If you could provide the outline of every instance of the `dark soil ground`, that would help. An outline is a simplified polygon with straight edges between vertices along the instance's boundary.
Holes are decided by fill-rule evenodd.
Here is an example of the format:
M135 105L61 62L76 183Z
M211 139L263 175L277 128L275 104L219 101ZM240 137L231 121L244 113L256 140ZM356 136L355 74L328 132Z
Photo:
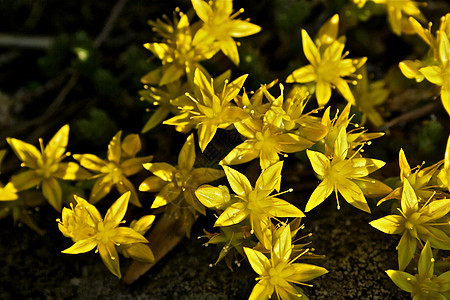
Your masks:
M73 256L59 253L66 247L70 245L70 241L62 236L51 219L46 219L48 233L41 237L26 227L12 227L9 220L1 220L3 230L0 251L0 299L186 299L247 299L255 282L256 275L248 264L244 262L232 272L222 262L212 268L208 265L215 261L218 250L215 246L202 247L203 240L195 238L202 233L202 220L194 226L192 238L184 240L152 269L136 282L129 287L111 274L102 263L98 254L92 253ZM326 259L310 261L328 269L329 273L313 281L314 288L304 287L305 293L312 299L409 299L409 295L399 290L390 280L383 270L397 267L397 257L395 249L398 237L385 235L367 224L374 217L349 207L344 207L342 211L337 211L331 205L322 207L305 219L306 227L302 233L314 232L311 238L316 254L326 254ZM122 258L121 263L123 273L130 262Z

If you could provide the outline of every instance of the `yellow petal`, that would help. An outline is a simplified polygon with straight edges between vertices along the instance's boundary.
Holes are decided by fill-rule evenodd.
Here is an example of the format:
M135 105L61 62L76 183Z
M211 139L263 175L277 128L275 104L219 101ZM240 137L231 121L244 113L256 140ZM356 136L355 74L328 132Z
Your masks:
M128 178L123 177L117 184L116 182L116 187L119 193L122 194L129 192L131 193L129 201L132 204L138 207L142 207L141 203L139 201L138 195L136 190L132 182L127 179Z
M370 209L364 196L361 190L358 185L357 185L353 182L349 180L343 180L342 184L336 184L336 187L340 193L348 203L357 208L366 212L370 213Z
M130 228L134 229L137 232L143 235L147 232L153 223L155 219L155 215L146 215L137 220L138 221L134 221L130 224Z
M231 37L227 37L219 42L218 44L220 47L220 49L224 54L226 56L236 65L239 65L239 54L236 43Z
M96 172L100 172L101 168L105 166L106 162L96 156L92 154L74 154L73 157L76 160L84 167L92 171Z
M325 176L326 174L326 169L330 167L330 162L328 158L323 154L319 152L316 151L306 150L307 155L310 161L313 168L314 172L320 176Z
M39 168L37 163L38 159L42 159L41 154L36 147L30 144L14 138L7 138L6 140L18 158L28 167L35 169Z
M128 204L130 198L131 192L127 192L122 195L111 205L106 214L104 220L105 223L111 223L115 225L113 226L118 226L124 217L127 210Z
M241 144L237 146L232 150L228 154L220 163L222 165L234 165L248 162L258 157L259 157L259 151L254 149L254 146L255 142L250 142L247 140Z
M154 263L155 259L154 255L150 248L147 244L141 243L137 243L130 245L126 250L127 255L128 255L134 260L144 263L149 264Z
M350 104L355 105L356 105L356 102L352 92L350 89L348 83L343 79L339 78L335 80L334 79L333 83L337 88L342 95Z
M121 146L123 151L126 156L132 157L136 155L141 149L141 143L140 138L138 134L128 134L123 140Z
M249 181L246 176L239 172L229 167L225 166L223 166L224 171L228 181L232 189L237 195L241 195L242 196L248 194L252 189L252 187Z
M273 254L276 255L279 260L284 261L289 261L290 257L292 253L292 241L291 230L289 224L285 226L281 226L277 231L278 236L273 246Z
M298 217L300 218L305 216L301 210L295 207L295 206L284 200L276 198L269 198L266 200L261 200L260 202L263 207L265 212L271 216L283 218L292 217Z
M227 205L230 200L230 196L227 186L222 186L216 187L209 185L204 185L195 190L195 194L199 201L205 206L209 208L223 209Z
M417 244L417 240L414 238L410 236L408 232L405 232L402 236L398 245L398 256L399 270L402 271L407 267L412 258L413 258L416 251Z
M270 191L274 190L278 191L280 190L281 180L281 172L283 167L283 163L284 162L280 161L271 166L264 170L258 178L256 183L255 186L255 190L265 189Z
M303 50L304 53L309 62L314 66L317 66L321 60L319 51L314 43L311 39L306 30L302 29L301 34L302 34Z
M220 226L228 226L237 224L244 220L248 215L248 214L249 213L245 212L245 208L243 203L238 202L233 204L223 211L219 217L216 221L214 225L215 227Z
M113 230L111 238L116 244L121 244L143 243L148 243L148 240L138 232L128 227L117 227Z
M305 210L305 212L308 212L320 204L331 194L333 190L333 185L326 179L320 183L318 187L314 190L307 203Z
M268 279L262 279L255 285L249 297L249 300L266 300L270 298L273 293L274 290L274 286L269 283ZM248 248L244 248L244 250L246 249L250 249Z
M113 182L109 180L107 180L105 176L98 178L94 184L93 188L92 188L89 200L93 204L97 202L106 196L110 192L112 185L113 187Z
M177 198L180 194L181 193L181 189L177 188L173 183L169 183L163 187L156 197L151 207L153 209L163 206L171 202Z
M294 267L295 273L287 278L285 279L300 282L306 282L314 279L327 273L329 272L324 268L319 266L309 264L301 263L295 263L291 265Z
M305 83L313 81L314 81L318 78L312 65L308 65L297 69L287 77L286 82L289 83L297 82L300 83Z
M146 192L157 192L161 190L167 183L167 182L156 176L151 176L147 178L139 185L139 191Z
M77 254L89 252L97 246L97 240L94 238L88 238L90 239L86 239L78 241L75 244L68 248L62 251L62 253L71 254Z
M56 177L65 180L84 180L89 178L92 177L92 174L78 165L77 163L73 162L69 162L65 163L59 163L59 167L57 172L53 174Z
M61 211L62 207L62 191L60 186L58 182L55 178L52 178L42 181L41 186L43 195L48 201L57 211Z
M208 22L209 20L209 18L213 16L213 12L209 4L206 2L202 0L191 0L192 5L198 17L204 22Z
M230 23L230 27L229 35L233 37L238 38L249 36L257 33L261 31L261 27L255 24L242 20L232 20ZM218 2L220 1L215 1Z
M189 135L180 152L178 158L178 166L180 170L185 170L189 171L192 169L195 162L195 150L194 137L192 133L191 135Z
M171 165L167 163L148 163L143 165L145 169L149 170L149 171L160 178L165 181L171 182L173 178L173 174L177 171L177 169Z
M255 272L260 275L261 275L265 274L268 270L266 269L271 266L271 264L269 260L264 254L259 251L246 247L243 247L245 253L248 259L250 264Z
M113 242L109 242L109 243L105 245L106 244L100 243L98 246L98 251L101 257L103 262L110 272L120 279L121 277L120 269L119 264L119 258L115 246Z
M319 79L316 84L316 96L319 107L321 107L325 106L328 102L331 96L331 84L321 79Z
M318 36L322 44L329 44L333 42L337 37L338 34L339 16L340 15L336 14L328 20L320 29L317 36Z
M124 176L127 177L133 175L137 173L143 169L143 164L149 163L153 158L152 154L151 156L132 158L128 159L124 161L120 164L120 168Z
M217 130L217 125L209 124L200 124L198 129L198 133L199 145L202 152L204 151L206 147L212 139L214 136Z
M17 191L21 191L29 189L36 186L42 181L42 177L37 175L35 171L33 170L28 170L15 175L13 175L10 180L11 183Z
M214 181L225 176L224 172L221 170L209 168L197 168L191 171L191 178L192 178L191 182L195 182L196 184L200 185L205 183Z
M56 133L48 143L44 150L44 152L47 158L53 158L55 159L60 157L65 153L68 142L69 132L69 125L66 124Z
M396 285L401 289L407 292L411 293L415 290L413 286L415 277L408 273L402 271L394 270L387 270L386 272L387 274L391 279L394 283Z
M427 80L436 85L441 86L442 86L444 81L442 69L438 66L430 66L428 67L424 67L419 70L425 77Z
M389 215L370 222L369 224L375 228L385 233L390 234L399 234L403 232L402 224L404 220L402 216L398 215Z
M121 151L121 141L120 143L121 137L121 131L120 131L116 133L116 134L111 140L108 146L107 156L109 161L111 162L120 163L122 149Z
M416 194L414 190L408 180L404 180L403 184L403 188L401 202L401 207L403 212L408 212L411 210L415 210L418 206L418 199Z
M152 129L158 125L165 120L168 115L169 115L170 111L169 109L163 106L160 106L155 110L150 118L145 124L141 132L145 133Z

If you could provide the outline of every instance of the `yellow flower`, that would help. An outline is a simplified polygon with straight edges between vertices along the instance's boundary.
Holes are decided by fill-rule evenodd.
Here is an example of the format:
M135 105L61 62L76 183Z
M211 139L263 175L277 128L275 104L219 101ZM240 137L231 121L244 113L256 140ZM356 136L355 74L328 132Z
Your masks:
M420 2L408 0L352 0L361 7L368 1L371 1L377 4L381 4L386 6L388 17L389 22L394 33L400 36L402 32L409 32L410 30L409 25L406 18L408 16L414 16L423 19L423 17L418 6L422 4L427 5Z
M137 243L149 243L141 234L128 227L119 227L126 212L131 192L127 192L111 205L103 220L96 207L85 200L76 196L77 205L71 209L64 208L62 216L62 221L58 219L60 231L66 236L72 238L75 243L70 247L62 251L62 253L73 254L85 253L95 248L100 255L107 268L116 276L120 278L121 276L119 264L119 259L116 246Z
M61 187L57 179L70 180L81 180L89 177L90 173L83 169L76 162L60 162L70 154L66 153L66 148L68 143L69 131L69 125L64 125L52 138L44 148L43 140L39 138L40 148L40 152L35 146L14 138L7 138L7 141L17 156L22 162L21 166L30 169L11 177L9 185L7 184L0 194L4 193L22 191L40 185L43 195L56 210L60 211L62 206L62 192Z
M404 153L403 149L400 149L399 156L400 178L401 182L408 181L410 185L413 189L419 200L419 202L424 202L428 199L434 195L442 196L443 193L434 189L434 187L429 184L432 177L436 172L442 163L442 161L438 162L431 166L421 169L421 166L418 166L412 170ZM402 192L403 186L400 186L392 191L391 193L379 201L377 205L379 205L385 201L391 199L396 199L400 200L402 196ZM416 168L415 172L412 171Z
M151 176L146 179L140 184L139 189L141 191L155 192L159 191L151 207L153 209L158 208L174 201L182 195L180 201L184 201L191 208L205 215L205 208L197 199L194 193L197 188L202 184L216 180L224 176L223 171L210 168L194 168L195 158L195 147L193 133L187 139L180 152L178 158L178 166L173 166L167 163L150 163L144 164L144 168L151 172L156 176ZM179 201L175 204L182 206Z
M177 80L184 75L192 76L195 69L201 67L199 62L205 60L210 59L218 50L217 46L212 43L199 43L194 46L191 29L187 15L180 13L180 20L175 20L175 24L167 24L159 20L156 22L149 22L154 26L154 30L160 33L161 36L165 38L163 42L159 43L147 43L143 45L162 61L162 75L159 81L160 86Z
M245 20L234 19L244 10L242 9L232 15L233 5L233 0L216 0L207 2L202 0L191 0L194 9L198 17L203 21L203 25L196 33L194 37L193 44L196 45L206 43L206 44L213 43L216 41L221 50L227 57L231 59L234 64L239 65L239 55L236 42L232 38L237 38L244 37L258 33L262 28Z
M208 186L202 186L195 192L199 200L206 206L210 208L215 208L226 205L228 206L220 215L213 226L229 226L240 223L248 218L252 229L259 241L269 250L272 241L271 232L270 218L304 217L304 214L297 208L291 204L283 200L275 197L280 194L270 195L274 189L279 191L281 180L281 173L283 162L278 162L264 170L259 177L256 182L255 188L252 187L247 177L239 172L226 166L223 166L225 174L232 189L236 194L236 198L231 201L230 195L222 189Z
M294 262L309 250L306 250L295 257L291 259L293 246L291 240L291 232L289 224L281 227L277 230L278 238L271 248L270 255L270 259L260 251L245 247L244 250L250 264L255 272L260 276L256 278L258 282L253 289L251 294L248 300L266 299L270 298L275 291L278 299L286 300L289 299L308 299L301 289L296 284L311 286L303 282L312 280L317 277L324 275L329 272L325 268L313 265L302 263L296 263Z
M140 137L136 134L131 134L126 136L122 143L120 130L111 140L108 146L107 156L107 160L103 160L92 154L76 154L72 156L84 167L96 173L94 177L96 180L91 192L89 200L92 203L96 203L108 194L114 185L121 194L130 191L131 193L130 202L134 205L141 207L134 185L126 178L137 173L143 169L142 164L150 161L154 156L136 157L136 153L140 151L141 147Z
M155 259L154 255L148 244L144 243L132 243L130 244L119 245L117 248L118 252L128 259L130 257L134 260L145 263L154 263ZM143 236L149 229L153 223L155 219L155 215L147 215L142 217L138 220L134 220L130 223L129 227L137 232Z
M450 270L438 276L434 275L434 262L435 262L429 240L427 241L420 254L418 265L418 272L416 275L412 275L406 272L395 270L387 270L386 272L393 282L401 289L407 292L411 293L411 299L449 299L445 296L450 292L450 287L449 283L450 277Z
M369 82L367 71L366 67L364 66L359 70L362 77L356 86L354 96L355 94L356 106L358 110L362 112L362 119L361 123L364 125L367 119L377 128L381 127L384 123L383 119L376 107L385 102L389 95L389 90L385 88L386 84L384 80L380 80L372 82Z
M285 133L275 126L268 123L264 124L263 120L257 120L248 118L240 122L234 124L239 133L247 139L244 142L234 148L220 163L222 165L233 165L247 162L259 157L261 169L263 170L278 162L280 153L293 153L301 151L313 145L315 143L304 138L292 133Z
M449 222L443 223L435 222L449 213L450 209L450 199L434 200L430 199L420 208L418 198L414 190L408 180L404 180L401 201L401 209L399 209L400 215L390 215L370 222L370 224L377 229L388 234L403 234L397 247L398 251L398 256L399 268L402 272L406 268L416 251L417 243L423 244L421 241L429 241L431 246L438 249L450 250L450 238L446 233L450 228ZM437 228L442 226L442 230Z
M355 72L359 68L366 62L367 58L351 59L345 58L349 53L343 53L345 45L345 36L340 37L324 47L320 49L315 45L306 31L302 28L303 51L310 64L296 70L286 78L286 82L290 83L295 82L301 83L316 82L316 96L318 104L321 107L327 104L331 96L331 89L335 87L350 104L355 105L355 100L347 81L344 77L351 77Z
M366 186L370 185L373 190L379 189L384 190L387 186L366 176L382 167L385 163L379 160L355 157L353 156L347 159L347 153L349 149L346 132L343 127L339 133L335 142L333 158L331 160L323 154L315 151L307 150L307 154L310 161L315 172L322 181L309 198L305 211L308 212L320 204L334 191L336 196L338 210L340 207L338 197L338 192L342 195L347 202L357 208L370 213L370 209L367 203L362 190L358 183Z
M444 107L448 114L450 115L450 49L450 45L449 38L445 32L442 31L438 33L440 37L439 48L439 64L420 68L419 71L430 82L436 85L441 86L441 100Z
M169 114L172 113L176 115L180 113L178 106L174 103L187 102L191 102L191 105L196 106L185 94L187 88L187 84L181 84L181 80L174 81L167 84L162 87L149 86L150 82L143 78L142 82L144 83L144 90L138 91L141 97L141 101L146 101L157 107L150 118L143 127L142 134L152 129L164 121Z
M290 93L285 98L284 93L284 86L280 83L280 88L281 92L280 96L276 98L270 94L266 87L263 90L265 95L271 104L269 110L264 114L263 118L264 122L269 123L277 127L283 131L294 133L301 137L314 142L320 140L325 136L327 132L326 128L317 117L311 116L311 113L317 112L317 110L304 114L303 112L309 98L309 93L299 87L294 87Z
M447 142L444 160L444 164L443 168L439 171L438 175L438 179L440 182L440 186L444 187L445 188L450 192L450 134L447 141Z
M231 82L226 81L220 92L216 92L216 87L213 79L209 80L201 70L197 69L195 72L194 83L201 92L195 99L192 95L188 95L196 104L198 111L190 111L191 119L198 124L198 136L200 149L203 151L214 136L218 128L224 129L232 124L248 117L247 113L240 108L230 103L239 93L248 75L243 75ZM170 125L178 124L176 117L163 122Z

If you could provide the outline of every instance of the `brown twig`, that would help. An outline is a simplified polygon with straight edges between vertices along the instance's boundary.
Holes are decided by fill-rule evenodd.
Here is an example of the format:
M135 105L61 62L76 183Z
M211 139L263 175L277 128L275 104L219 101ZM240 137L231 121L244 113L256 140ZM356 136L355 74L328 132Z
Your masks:
M105 41L110 33L117 18L120 14L124 6L128 0L118 0L111 11L111 12L102 30L98 36L96 38L94 42L94 47L97 48Z
M385 131L391 128L403 123L407 123L420 118L429 114L439 109L439 107L443 107L439 101L433 101L433 102L426 105L413 110L398 117L393 119L384 125L380 130Z

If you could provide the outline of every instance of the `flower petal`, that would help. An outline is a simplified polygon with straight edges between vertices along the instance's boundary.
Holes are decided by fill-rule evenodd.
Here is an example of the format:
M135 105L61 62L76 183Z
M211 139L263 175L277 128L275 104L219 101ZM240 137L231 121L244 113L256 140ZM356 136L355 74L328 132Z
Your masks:
M305 210L305 212L308 212L320 204L332 193L333 189L333 185L326 179L324 179L314 191L310 197L307 203Z
M238 195L242 196L248 194L252 189L252 187L247 177L241 173L227 166L223 166L224 171L228 181L233 191Z

